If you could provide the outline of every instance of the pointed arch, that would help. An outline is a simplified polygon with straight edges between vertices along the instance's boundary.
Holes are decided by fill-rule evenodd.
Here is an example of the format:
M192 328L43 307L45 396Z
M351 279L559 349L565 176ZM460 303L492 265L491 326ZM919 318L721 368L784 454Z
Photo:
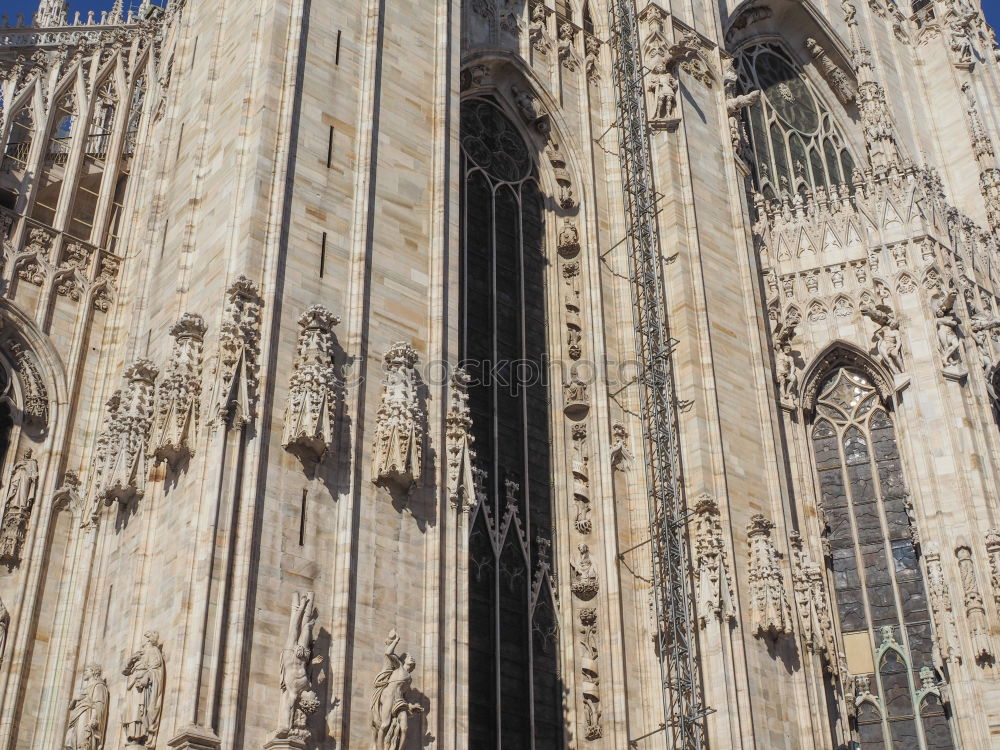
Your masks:
M555 608L538 582L547 569L553 530L552 451L530 448L549 445L552 395L546 382L526 383L512 391L493 378L475 376L493 361L545 362L549 347L557 345L540 322L550 318L554 285L551 279L552 219L564 203L571 173L548 114L529 78L503 64L477 62L476 88L469 87L462 102L459 133L462 182L460 224L461 269L460 356L473 375L468 394L477 451L487 479L471 520L469 589L470 657L478 662L485 688L469 694L468 710L474 730L470 740L475 747L494 747L499 737L503 744L561 746L561 692L559 688L559 649L550 647L558 632ZM559 267L577 266L577 260L562 260ZM490 528L489 519L500 519L497 527Z
M32 144L34 140L37 124L32 101L25 101L11 115L9 134L7 138L0 171L24 171L27 167Z
M883 402L890 402L894 393L892 377L888 371L855 345L843 340L836 340L828 345L805 369L802 382L802 407L807 411L814 411L821 385L830 374L840 367L848 367L862 372L874 386Z
M903 458L900 454L891 406L884 403L872 379L863 371L867 357L845 362L846 353L813 370L820 375L819 395L812 411L810 436L818 512L824 523L823 533L827 547L836 614L848 671L860 680L854 704L860 709L868 694L878 699L872 704L881 711L857 712L854 722L864 748L887 750L930 750L918 728L918 715L925 692L915 679L916 670L932 667L934 652L926 584L919 557Z
M771 36L750 41L737 52L735 64L739 85L744 92L760 91L762 95L745 110L747 130L754 157L754 178L758 188L763 191L770 187L772 191L782 194L824 189L836 184L850 185L850 174L845 176L844 161L854 163L844 128L827 98L805 70L800 60L787 46L783 38Z

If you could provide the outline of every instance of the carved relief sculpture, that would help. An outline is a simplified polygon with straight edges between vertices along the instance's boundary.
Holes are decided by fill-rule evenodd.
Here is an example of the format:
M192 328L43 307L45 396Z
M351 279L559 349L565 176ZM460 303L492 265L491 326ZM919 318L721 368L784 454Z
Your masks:
M971 548L963 545L955 550L962 584L964 605L974 659L992 660L995 656L988 622L983 597L979 589Z
M932 542L925 545L924 556L927 568L928 594L935 626L936 648L941 660L945 662L957 662L961 660L960 650L949 587L945 578L937 545Z
M995 234L1000 234L1000 171L997 167L995 152L992 141L979 113L978 104L975 92L971 84L967 82L961 86L966 100L966 114L974 153L980 169L980 186L986 206L988 223Z
M571 590L579 598L585 601L592 599L599 592L599 582L596 569L590 556L589 546L583 542L577 545L578 554L575 560L570 561L572 572Z
M126 750L150 750L155 747L162 709L165 671L158 633L148 630L143 637L143 643L139 650L131 655L122 674L127 678L123 725L126 742Z
M27 449L22 457L12 468L8 481L0 535L0 561L11 567L19 562L21 550L25 537L28 523L36 498L38 483L38 463L32 456L32 449Z
M83 680L79 693L70 701L67 727L62 750L102 750L104 746L108 717L110 696L100 665L89 664L84 667Z
M793 632L790 606L786 596L779 554L772 541L770 534L775 524L757 513L748 524L748 538L750 550L750 563L749 580L750 584L751 630L755 636L776 638Z
M564 411L566 415L572 418L579 418L586 414L589 409L589 400L586 383L574 376L575 377L563 386L565 404L564 405Z
M558 143L551 142L546 146L545 151L553 170L553 174L559 188L559 194L558 201L560 206L565 209L575 209L577 202L573 192L571 175L567 167L567 160L562 154Z
M394 483L404 489L409 489L419 481L421 470L423 413L419 406L415 366L418 354L408 343L393 344L384 356L385 379L382 400L376 416L377 423L373 456L372 480L377 484Z
M7 346L13 356L14 366L19 376L22 390L23 410L25 417L39 425L44 425L48 422L49 404L49 398L47 389L33 357L19 341L13 339L7 342Z
M821 73L840 101L846 105L855 100L857 96L857 90L850 78L830 57L822 46L814 39L810 37L805 40L805 47L815 61Z
M415 667L415 660L409 653L396 654L400 638L393 629L386 640L385 657L385 666L374 680L371 704L371 723L374 735L373 750L404 750L408 745L408 740L420 723L410 717L423 712L422 706L410 700L412 673Z
M727 622L735 619L734 595L721 520L719 504L711 495L704 494L699 497L694 509L694 564L698 619L700 627L704 628L712 620Z
M333 328L341 320L324 307L314 304L301 315L298 321L300 330L289 388L288 402L285 412L283 447L289 450L298 451L318 461L332 447L334 439L334 412L339 382L334 361L334 339Z
M758 90L743 94L738 94L738 78L730 59L727 63L724 75L724 88L726 96L726 104L730 130L730 135L734 150L738 157L745 159L748 146L748 140L741 115L742 110L758 101L762 92Z
M570 23L564 22L559 25L558 34L558 57L563 67L570 71L575 71L578 67L579 61L577 53L575 49L575 41L576 31Z
M585 70L588 81L595 83L600 80L600 56L601 42L595 37L589 35L585 37Z
M116 500L124 504L143 495L148 472L147 461L147 442L152 423L155 397L154 381L159 371L150 360L140 359L125 369L124 377L125 384L115 392L107 402L104 426L97 443L94 478L96 496L109 504Z
M985 543L988 560L989 571L994 600L999 608L1000 606L1000 529L992 529L985 535ZM2 651L0 651L0 656L2 656Z
M547 10L543 2L538 2L532 6L530 22L528 26L528 38L533 49L542 54L546 54L551 47L551 40L547 30Z
M311 734L306 726L307 717L318 709L320 703L316 694L310 669L322 661L322 657L313 657L314 628L318 615L314 607L314 592L302 594L296 593L293 597L286 639L280 658L280 692L278 728L273 734L276 739L306 740Z
M576 256L580 250L580 242L578 230L574 222L567 218L565 218L559 232L557 240L557 248L559 255L565 258L571 258Z
M900 165L900 155L898 145L893 133L892 122L883 86L876 79L871 53L861 41L855 7L850 0L843 0L842 5L850 34L852 62L858 82L857 103L871 167L876 173L884 173L891 167Z
M791 542L795 558L793 569L793 583L800 626L800 634L807 650L823 658L829 671L834 672L837 664L837 650L834 630L831 618L831 610L820 566L810 560L808 555L803 549L803 542L797 532L793 532Z
M548 116L543 109L537 97L530 92L515 85L510 90L513 101L522 119L527 124L544 136L549 132L549 125Z
M592 529L589 482L589 456L587 452L587 427L583 424L575 424L570 428L573 442L573 456L572 466L574 485L574 502L576 509L576 516L573 524L580 534L590 534Z
M452 372L449 393L449 407L446 418L446 426L448 461L448 490L451 506L464 512L470 510L475 505L476 482L474 464L476 455L473 449L472 420L467 391L469 376L465 370L457 366Z
M186 313L171 327L170 334L174 340L165 376L159 384L157 398L157 417L150 443L152 454L157 463L164 460L173 468L180 462L194 454L194 440L198 429L201 392L203 341L206 326L201 315Z
M598 644L597 613L596 608L582 608L579 613L580 625L578 629L581 638L580 643L583 653L581 661L581 671L582 675L581 690L583 702L585 727L584 735L589 742L599 739L603 736L602 721L602 714L600 706L600 684L597 659L599 655Z
M238 430L249 423L254 416L257 398L260 345L260 334L262 301L258 285L241 274L228 288L219 339L219 357L217 368L213 423L225 425Z

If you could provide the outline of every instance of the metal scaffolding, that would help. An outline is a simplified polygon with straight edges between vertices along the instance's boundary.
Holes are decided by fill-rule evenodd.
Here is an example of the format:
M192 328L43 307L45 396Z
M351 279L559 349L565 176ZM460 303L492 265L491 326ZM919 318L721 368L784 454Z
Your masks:
M671 359L672 344L668 330L656 207L657 197L653 181L636 0L613 0L610 9L611 23L610 48L612 52L624 204L627 210L627 235L636 346L639 364L640 405L648 457L650 530L658 653L661 671L666 731L670 749L699 750L705 747L700 679L694 653L693 607L688 576L685 506L681 490L676 398Z

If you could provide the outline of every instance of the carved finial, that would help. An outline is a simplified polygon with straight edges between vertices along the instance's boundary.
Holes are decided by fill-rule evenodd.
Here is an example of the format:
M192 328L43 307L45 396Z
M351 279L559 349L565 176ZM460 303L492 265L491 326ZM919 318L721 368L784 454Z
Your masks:
M245 276L239 275L231 284L226 293L226 301L219 339L219 357L214 405L213 424L222 424L239 430L254 418L257 399L260 343L261 310L263 303L258 285Z
M333 445L335 431L334 412L339 382L334 361L335 340L333 329L341 320L323 306L313 305L302 314L298 321L300 328L295 359L289 385L289 393L285 416L283 448L303 454L316 461L320 460Z
M470 378L467 372L461 367L456 367L452 372L449 393L449 407L446 418L446 428L448 459L448 492L452 507L464 511L470 510L475 504L476 482L474 466L476 455L473 449L472 420L468 399L467 389Z
M747 528L750 551L751 626L755 637L775 637L792 632L791 612L784 586L780 556L771 539L771 532L775 524L760 514L756 514L751 519Z
M149 360L141 359L129 365L124 372L124 384L112 394L106 405L104 426L98 440L94 467L95 495L109 504L116 500L123 504L142 496L148 472L147 461L147 443L152 425L155 396L154 380L158 374L158 368Z
M421 472L422 453L423 413L420 408L417 390L417 376L414 366L417 360L417 353L409 344L401 342L391 346L384 356L385 375L382 401L376 416L377 421L373 461L373 481L379 485L394 484L405 490L412 488L419 480Z
M160 382L157 397L157 417L150 442L152 454L156 462L165 461L173 467L194 454L194 440L199 424L203 352L203 340L207 327L201 315L186 313L170 328L170 334L174 339L164 379Z

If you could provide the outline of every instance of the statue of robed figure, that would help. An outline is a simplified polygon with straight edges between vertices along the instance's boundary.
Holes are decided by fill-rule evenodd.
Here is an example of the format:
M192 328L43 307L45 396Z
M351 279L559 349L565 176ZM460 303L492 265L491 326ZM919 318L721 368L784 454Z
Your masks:
M123 724L126 736L126 749L153 748L161 717L165 673L164 662L158 633L149 631L144 634L143 644L129 659L123 672L127 679L127 690L126 705Z

